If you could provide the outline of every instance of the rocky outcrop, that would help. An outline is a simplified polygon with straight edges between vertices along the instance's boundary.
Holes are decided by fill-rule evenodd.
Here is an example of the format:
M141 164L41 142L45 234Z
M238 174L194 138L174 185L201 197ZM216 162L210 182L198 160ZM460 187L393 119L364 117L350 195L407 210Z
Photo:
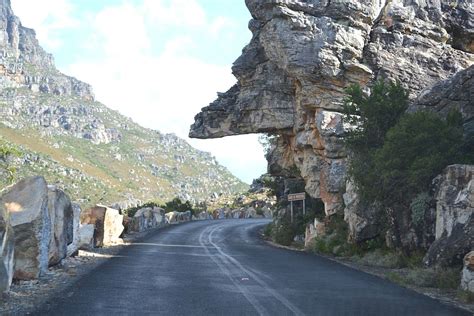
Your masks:
M52 227L49 246L49 264L50 266L58 264L62 259L66 258L68 251L68 245L72 244L74 240L74 213L70 199L63 191L54 186L49 186L48 191L48 204L49 218L51 222L51 227Z
M422 92L414 102L409 107L409 112L420 111L432 111L446 117L451 110L458 110L462 115L466 136L474 138L474 65L467 69L459 72L452 77L438 83Z
M48 210L48 189L46 181L43 177L35 177L22 180L10 188L1 198L1 204L5 206L6 211L11 215L11 224L14 230L15 236L15 269L14 278L23 280L36 279L47 270L49 261L49 247L51 240L52 229L50 217Z
M470 165L453 165L446 168L442 175L435 179L437 188L436 198L437 202L436 209L436 239L428 251L424 259L425 264L430 265L438 265L447 266L461 263L464 255L468 252L474 249L474 166Z
M18 18L14 14L9 0L1 0L0 5L0 72L2 85L13 87L25 86L34 91L59 95L74 95L93 100L94 97L90 86L74 78L63 75L55 68L53 57L42 49L37 40L35 31L23 26ZM44 68L48 72L41 72Z
M474 251L469 252L464 258L464 266L462 274L461 283L461 288L464 290L474 293Z
M3 206L0 209L0 293L8 291L11 285L13 277L14 271L14 233L12 228L10 224L10 217L8 213Z
M305 181L307 192L314 198L323 199L327 215L343 210L343 194L346 190L346 174L347 156L343 145L344 127L340 113L346 87L354 83L370 87L377 79L398 80L409 90L412 98L422 90L473 64L472 33L473 10L469 0L458 1L453 4L421 1L346 1L246 0L247 5L253 17L249 25L254 37L233 65L233 72L239 82L227 92L219 94L218 99L197 115L189 133L192 138L211 138L250 133L270 133L279 135L268 158L270 163L269 170L275 175L287 176L289 171L296 168Z
M123 242L120 237L124 229L123 222L123 215L119 215L119 211L102 205L98 205L81 213L81 224L86 225L90 224L94 226L94 247L100 247L119 244Z
M379 205L375 204L371 205L367 205L361 202L354 184L349 180L346 186L346 191L343 196L345 206L344 211L344 219L348 224L348 229L349 233L348 238L349 240L357 243L377 237L382 232L381 217L383 210Z

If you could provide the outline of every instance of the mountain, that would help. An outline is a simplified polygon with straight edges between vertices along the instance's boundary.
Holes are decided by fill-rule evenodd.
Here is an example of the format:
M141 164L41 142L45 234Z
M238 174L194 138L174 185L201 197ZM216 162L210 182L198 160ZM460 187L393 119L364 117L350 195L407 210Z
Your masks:
M348 155L344 145L345 129L342 110L347 88L358 83L368 92L379 79L401 83L413 100L424 90L474 64L474 9L470 0L454 1L323 1L317 0L289 1L248 0L247 5L253 18L248 25L254 36L232 67L238 83L197 114L189 136L203 139L253 133L270 133L273 137L271 150L267 158L269 163L268 170L273 176L301 180L306 191L311 197L324 203L326 215L344 214L351 234L355 236L363 235L365 229L374 225L374 219L368 207L349 208L348 192L351 187L347 177ZM472 110L467 110L471 104L468 91L467 96L445 89L445 94L458 103L451 106L461 111L465 125L472 121ZM415 239L407 228L399 234L407 237L407 245ZM467 72L458 81L469 77Z
M157 131L144 128L95 100L91 86L76 79L65 75L56 69L53 57L42 49L37 40L34 30L24 27L12 11L9 0L0 0L0 136L2 141L23 152L22 156L9 159L11 164L17 168L17 177L38 174L44 175L49 182L60 186L75 199L86 205L99 202L103 204L124 201L129 204L136 200L146 201L150 200L165 201L177 196L186 200L203 200L211 195L236 193L245 190L249 187L234 176L208 153L194 149L185 141L172 134L163 134ZM6 177L2 177L1 184L6 185Z

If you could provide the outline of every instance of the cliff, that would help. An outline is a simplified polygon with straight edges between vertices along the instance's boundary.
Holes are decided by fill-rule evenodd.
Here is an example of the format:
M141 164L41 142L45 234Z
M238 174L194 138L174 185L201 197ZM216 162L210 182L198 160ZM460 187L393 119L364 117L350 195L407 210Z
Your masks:
M239 134L266 133L278 135L276 143L269 156L269 171L276 176L290 176L296 168L305 182L306 190L313 198L323 199L327 215L343 210L343 194L346 190L347 154L343 145L344 127L340 111L345 88L354 83L361 84L369 89L376 80L382 79L401 82L413 100L423 90L471 65L474 61L474 9L468 0L452 3L437 1L321 1L245 0L253 18L248 25L254 36L233 65L233 72L239 82L198 114L189 135L196 138L213 138Z

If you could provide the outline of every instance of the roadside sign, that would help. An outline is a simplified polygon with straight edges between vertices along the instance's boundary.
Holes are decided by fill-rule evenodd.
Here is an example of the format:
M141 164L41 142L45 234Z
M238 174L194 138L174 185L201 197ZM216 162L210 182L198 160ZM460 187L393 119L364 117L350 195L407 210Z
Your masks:
M298 201L302 201L303 203L303 215L307 214L306 213L305 201L306 197L306 193L304 192L301 193L289 194L288 195L288 201L291 202L291 222L293 222L294 215L293 212L293 202Z
M306 194L304 191L303 193L289 194L288 195L288 201L298 201L305 200L306 196Z

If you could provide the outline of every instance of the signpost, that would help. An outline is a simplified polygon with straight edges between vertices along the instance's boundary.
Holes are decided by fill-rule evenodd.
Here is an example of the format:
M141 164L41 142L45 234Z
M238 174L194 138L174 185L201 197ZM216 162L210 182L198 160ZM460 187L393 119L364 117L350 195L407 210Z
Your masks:
M293 212L293 202L296 201L303 201L303 214L304 216L306 212L305 207L305 201L306 195L304 191L303 193L289 194L288 195L288 201L291 202L291 222L293 222L294 215Z

